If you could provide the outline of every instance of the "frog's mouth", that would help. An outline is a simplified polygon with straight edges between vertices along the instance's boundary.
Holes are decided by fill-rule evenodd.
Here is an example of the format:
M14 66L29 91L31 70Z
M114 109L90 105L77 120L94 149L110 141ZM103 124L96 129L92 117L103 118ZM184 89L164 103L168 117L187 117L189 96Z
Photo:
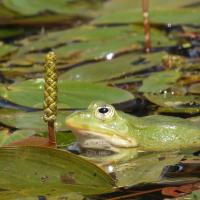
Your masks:
M78 128L78 129L70 125L70 127L68 124L68 126L72 131L76 137L78 141L78 142L82 148L95 149L99 150L103 150L115 152L119 152L119 149L122 148L128 148L135 147L137 146L136 142L132 139L117 134L104 132L102 131L93 131L85 129Z

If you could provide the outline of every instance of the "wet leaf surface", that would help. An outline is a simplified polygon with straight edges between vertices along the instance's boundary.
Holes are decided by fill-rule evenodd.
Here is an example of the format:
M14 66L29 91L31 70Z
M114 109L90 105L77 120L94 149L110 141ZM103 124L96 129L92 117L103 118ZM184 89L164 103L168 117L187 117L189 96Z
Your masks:
M161 92L171 87L171 85L177 81L180 77L180 72L178 71L170 70L168 71L163 71L155 73L153 73L143 81L143 83L142 87L140 87L139 91L142 92L150 92L154 93Z
M33 108L43 108L43 79L35 79L43 77L44 63L44 58L47 52L53 49L57 55L57 67L59 71L59 108L75 109L80 108L86 108L92 100L103 100L109 103L118 104L123 103L127 111L141 116L160 113L170 115L187 116L190 120L198 123L200 110L199 93L199 71L200 39L199 18L200 3L196 0L168 1L155 0L150 2L151 39L153 49L152 53L145 54L143 50L144 42L142 9L140 0L78 1L72 0L60 0L56 1L36 0L32 1L2 0L0 4L0 82L0 96L5 98L1 106L27 110L27 107L19 107L6 101ZM28 147L19 147L12 149L0 149L0 176L0 199L24 199L29 200L38 198L57 199L83 199L85 195L92 193L102 193L111 191L111 181L101 170L96 184L92 174L94 168L75 156L56 150ZM42 121L42 111L30 112L1 108L0 113L1 128L0 135L0 145L11 143L24 146L24 144L48 146L47 131L47 125ZM127 161L115 167L119 186L134 186L138 183L154 183L165 181L162 172L165 165L178 163L182 155L173 156L171 153L165 158L156 155L152 156L144 155L132 161ZM137 198L139 191L141 198L153 199L158 198L158 191L178 198L177 191L185 195L197 188L187 183L197 171L193 164L200 162L191 156L193 152L187 150L184 154L184 163L188 163L189 167L184 169L185 174L177 172L171 173L175 178L169 180L174 183L172 189L170 184L159 188L155 185L150 189L139 186L139 190L133 192L132 196L123 199ZM58 148L65 148L75 142L75 137L66 128L64 123L65 117L71 112L59 110L56 124ZM65 174L72 169L76 171L75 178L69 174ZM198 192L193 192L188 198L198 198ZM151 195L153 190L157 191L157 195ZM183 181L185 185L176 185ZM150 193L147 197L143 192ZM82 184L75 184L78 180ZM60 174L64 174L61 178Z
M70 153L64 151L47 148L37 147L9 147L5 148L0 148L0 166L2 170L0 172L1 177L0 181L1 197L6 197L3 199L9 199L5 196L9 193L13 193L18 194L21 198L26 197L48 196L51 198L64 196L68 194L68 192L78 192L86 195L97 194L112 190L113 183L109 176L99 168L92 164Z
M116 170L117 184L119 186L135 185L145 183L155 183L168 181L162 177L162 173L164 169L166 166L175 164L180 161L183 157L183 155L179 155L171 153L171 155L155 153L156 154L151 154L134 159L120 165L120 164L116 166Z
M199 13L199 2L191 0L177 1L172 0L165 2L164 6L160 0L155 0L150 2L150 18L152 23L166 23L179 24L184 23L182 24L194 23L198 23L199 15L194 13ZM142 22L142 17L141 13L142 11L141 4L142 4L140 0L133 1L129 0L122 1L118 0L112 0L104 4L104 8L102 14L101 12L100 17L95 20L94 23L101 24L129 23L138 22Z
M134 96L129 92L124 90L97 84L77 82L67 81L60 81L59 86L59 91L58 98L59 96L58 108L86 108L90 102L98 99L103 100L109 103L118 103L126 101L133 100ZM7 90L2 84L0 90L3 97L17 104L30 107L39 108L43 108L43 86L44 82L43 79L38 79L34 80L30 80L8 86Z
M178 96L169 93L165 94L150 94L146 93L145 96L148 100L160 106L161 106L160 111L161 112L174 112L191 113L189 114L195 113L199 113L200 111L200 105L199 107L200 101L199 96L189 95L191 96L184 96L182 95Z
M198 94L196 95L200 94L200 83L195 83L197 84L192 84L189 88L189 93L196 94Z
M11 53L17 50L17 47L16 47L12 45L0 44L0 55L1 57L6 56L6 55Z
M30 112L26 112L18 110L6 109L1 109L0 112L0 122L5 125L9 127L11 127L19 129L29 129L34 130L39 133L47 131L47 124L44 122L43 117L43 113L42 111ZM57 120L55 126L57 131L66 131L67 129L65 125L65 120L66 116L70 114L72 112L66 111L59 111L57 116Z
M31 1L23 0L19 2L20 1L14 0L3 0L2 2L4 6L22 15L24 15L29 16L34 15L47 11L56 13L69 14L78 14L77 12L85 11L93 4L87 1L72 1L72 2L68 0L60 0L56 1L52 0L50 2L46 0L39 0ZM96 1L97 3L100 1Z
M127 55L120 56L116 58L109 60L109 59L105 61L99 62L95 64L84 65L70 70L60 76L60 79L68 80L89 81L100 81L107 80L118 77L133 73L140 72L153 67L160 64L160 56L161 58L163 54L162 52L160 53L154 53L144 56L140 57L140 53L130 53ZM111 54L110 54L111 57L113 55ZM108 56L109 57L109 53Z
M0 132L0 147L3 146L7 145L11 143L19 141L27 138L35 134L35 132L30 130L28 131L24 130L20 130L16 131L13 133L9 133L9 130L6 129Z

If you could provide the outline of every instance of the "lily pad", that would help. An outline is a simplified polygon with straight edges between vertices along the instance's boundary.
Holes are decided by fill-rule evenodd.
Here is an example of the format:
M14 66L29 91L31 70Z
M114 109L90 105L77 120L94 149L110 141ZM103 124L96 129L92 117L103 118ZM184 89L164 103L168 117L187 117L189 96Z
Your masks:
M107 61L98 62L94 64L89 64L78 67L70 70L60 76L60 79L67 80L89 81L94 81L94 82L106 80L126 75L126 74L139 72L152 67L155 66L159 65L163 52L159 53L154 53L141 57L140 54L136 53L120 56L116 58L105 60ZM142 59L144 59L144 62L139 63L137 62Z
M182 197L177 198L180 200L196 200L200 199L200 190L195 190L197 191L194 191L190 194L186 195ZM196 187L197 188L199 188L199 184L197 182Z
M70 81L60 81L58 85L58 92L59 90L58 99L59 97L58 104L58 108L85 108L89 105L91 101L98 100L102 100L107 102L111 104L116 103L120 103L134 99L133 95L127 91L120 89L98 84L80 82ZM10 85L6 87L2 84L0 87L1 96L10 101L20 105L37 108L43 108L43 95L44 89L43 91L44 79L36 79L34 80L29 80Z
M17 47L12 45L2 44L0 44L0 57L2 57L14 52L15 51L17 50Z
M7 129L0 132L0 147L3 146L7 145L13 142L19 141L29 137L35 134L35 132L30 130L31 131L25 131L27 130L23 131L25 130L16 131L13 133L9 133L9 132Z
M82 9L82 12L87 10L91 5L92 3L85 1L80 1L60 0L56 0L58 1L53 0L47 1L49 0L31 0L33 1L25 0L21 0L20 2L16 0L3 0L2 2L4 6L10 9L23 15L29 15L27 16L34 15L35 15L42 12L48 11L56 13L69 14L78 14L78 10L80 12L81 10L79 9ZM99 1L95 1L97 2L93 2L93 4L95 3L99 3Z
M121 51L125 49L130 49L134 47L140 47L144 40L143 30L142 26L131 25L112 27L97 27L89 25L87 26L82 26L68 30L65 30L49 32L44 35L39 35L36 37L30 37L18 43L23 45L23 48L20 49L19 54L31 51L36 51L48 48L53 48L57 52L58 58L61 57L69 58L73 55L82 54L81 60L85 60L84 56L91 58L92 56L95 58L103 57L109 53L116 53ZM152 45L157 46L165 46L170 44L174 44L174 42L166 37L163 32L152 28Z
M42 131L43 132L47 131L47 124L44 122L43 117L43 113L42 111L32 112L26 112L18 110L6 109L1 109L0 114L0 122L5 125L11 127L13 127L19 129L28 129L35 130L39 135ZM72 112L66 111L59 111L57 117L56 124L55 122L55 127L57 131L66 131L67 129L65 125L65 119L67 115L71 113Z
M166 166L173 165L179 162L183 157L184 156L180 154L180 155L173 153L170 155L159 153L150 153L152 154L143 155L139 157L136 159L129 160L126 164L122 163L123 164L116 165L114 171L116 170L117 186L128 186L147 183L157 183L166 181L161 178L163 170Z
M164 71L153 73L148 77L145 79L144 79L142 87L140 87L139 91L142 92L150 92L154 93L161 92L166 89L171 88L169 87L179 79L181 74L180 73L179 71L171 70L167 70L165 71Z
M161 106L159 109L160 112L165 112L190 113L190 114L199 113L200 111L200 100L199 96L192 95L188 96L178 95L177 96L170 93L158 94L153 94L145 93L144 95L148 100L157 105Z
M31 197L44 196L52 198L53 197L60 197L68 194L68 192L76 192L85 195L98 194L110 191L112 191L113 183L110 177L103 171L99 168L91 163L77 156L67 152L59 150L39 147L21 147L11 148L0 148L0 167L1 169L0 174L1 178L0 181L1 195L2 191L15 193L23 197Z
M195 83L197 84L193 84L190 86L188 91L190 92L188 93L196 94L200 94L200 83Z
M196 6L192 6L194 2L193 0L189 0L177 1L169 0L166 2L164 2L164 7L162 1L159 0L149 1L150 7L149 11L150 15L150 19L152 23L171 23L175 24L182 23L182 24L197 23L199 18L199 14L194 14L199 12L199 8L198 3ZM100 12L100 17L96 18L92 23L101 24L108 24L141 22L143 21L142 8L142 2L139 0L135 0L134 2L130 0L124 0L123 2L119 0L112 0L105 3L101 13Z

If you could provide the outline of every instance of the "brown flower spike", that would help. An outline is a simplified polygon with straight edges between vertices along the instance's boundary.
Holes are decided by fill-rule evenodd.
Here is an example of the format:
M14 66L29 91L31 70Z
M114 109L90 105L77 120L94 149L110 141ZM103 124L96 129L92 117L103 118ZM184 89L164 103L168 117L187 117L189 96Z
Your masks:
M56 139L54 127L54 123L56 119L57 111L57 83L58 77L57 79L56 62L56 56L54 52L49 52L46 57L45 64L45 73L44 80L45 78L44 93L44 117L43 115L44 121L48 123L49 143L52 144L54 144L56 147Z

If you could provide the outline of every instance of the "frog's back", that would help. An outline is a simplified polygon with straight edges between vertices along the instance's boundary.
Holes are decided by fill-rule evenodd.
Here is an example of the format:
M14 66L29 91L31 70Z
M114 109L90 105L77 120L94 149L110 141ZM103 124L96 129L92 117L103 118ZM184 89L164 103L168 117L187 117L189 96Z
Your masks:
M172 150L174 149L195 148L200 147L200 124L196 122L189 121L189 120L176 117L172 117L157 115L150 116L137 118L137 123L132 122L132 126L137 128L136 134L138 138L140 144L145 150L160 151Z

